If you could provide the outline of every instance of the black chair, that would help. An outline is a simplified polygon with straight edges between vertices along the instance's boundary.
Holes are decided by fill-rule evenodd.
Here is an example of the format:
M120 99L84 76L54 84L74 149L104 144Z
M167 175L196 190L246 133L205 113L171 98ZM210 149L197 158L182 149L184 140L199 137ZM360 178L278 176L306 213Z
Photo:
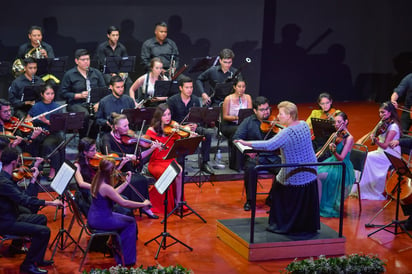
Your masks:
M357 185L358 196L359 204L359 211L360 213L362 209L361 202L360 183L363 173L364 167L366 160L368 152L368 147L364 145L360 144L354 144L353 148L352 148L350 156L350 160L356 173L355 174L355 180L354 184Z
M26 235L26 236L13 235L5 234L0 234L0 250L1 250L5 241L12 240L10 241L17 240L21 240L23 243L23 249L27 250L26 243L30 242L31 240L31 238L30 237Z
M81 212L77 204L74 196L68 191L68 201L74 216L77 222L81 228L77 242L80 243L81 238L84 232L91 237L85 250L81 250L84 254L79 267L79 271L81 271L83 265L91 246L94 239L101 237L106 237L104 238L111 237L112 239L112 251L117 253L121 258L123 267L125 266L121 243L121 239L119 235L116 231L106 231L93 229L89 227L85 221ZM77 250L77 245L76 245L72 255L72 261L74 257Z

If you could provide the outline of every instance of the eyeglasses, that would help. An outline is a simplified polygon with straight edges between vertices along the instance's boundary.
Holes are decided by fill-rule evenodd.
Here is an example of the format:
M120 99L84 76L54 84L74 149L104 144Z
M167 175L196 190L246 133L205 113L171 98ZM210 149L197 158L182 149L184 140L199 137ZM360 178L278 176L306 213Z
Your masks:
M261 108L259 109L258 107L258 111L262 112L271 110L271 107L266 107L268 108Z
M319 103L319 105L323 105L322 106L331 104L331 102L326 102L324 103Z

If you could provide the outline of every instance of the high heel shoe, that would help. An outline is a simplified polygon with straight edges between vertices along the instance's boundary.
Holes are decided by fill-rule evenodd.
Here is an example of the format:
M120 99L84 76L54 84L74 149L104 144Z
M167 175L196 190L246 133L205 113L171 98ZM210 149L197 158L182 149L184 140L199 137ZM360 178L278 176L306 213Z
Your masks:
M145 210L140 208L139 210L140 212L140 218L142 215L142 213L148 216L148 218L153 219L159 219L159 216L156 215L152 212L149 213Z

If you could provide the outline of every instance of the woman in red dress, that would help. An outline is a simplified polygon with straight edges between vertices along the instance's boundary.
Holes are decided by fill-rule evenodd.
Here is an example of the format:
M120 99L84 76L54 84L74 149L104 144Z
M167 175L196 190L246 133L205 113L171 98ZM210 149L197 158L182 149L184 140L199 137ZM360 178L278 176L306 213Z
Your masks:
M149 161L148 169L152 176L158 179L169 165L173 161L177 161L173 159L164 160L165 155L166 156L176 140L181 138L178 134L174 133L168 136L164 133L164 128L172 123L170 110L167 104L163 103L156 108L152 119L151 124L146 133L152 140L156 140L164 144L166 148L160 149L156 148L153 152ZM168 197L167 212L172 211L175 206L181 199L182 174L180 172L173 183L170 186L168 190ZM156 213L164 212L164 193L163 195L158 192L156 188L152 188L149 192L150 200L152 203L152 211Z

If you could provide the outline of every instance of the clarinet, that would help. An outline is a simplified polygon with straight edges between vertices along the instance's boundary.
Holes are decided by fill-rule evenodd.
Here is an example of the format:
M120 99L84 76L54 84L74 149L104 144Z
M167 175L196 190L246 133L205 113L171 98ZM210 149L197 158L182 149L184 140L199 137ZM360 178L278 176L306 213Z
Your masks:
M88 91L88 95L86 101L87 106L89 111L89 115L92 116L94 116L93 102L92 104L91 99L91 85L89 77L89 69L87 66L86 71L86 90Z

